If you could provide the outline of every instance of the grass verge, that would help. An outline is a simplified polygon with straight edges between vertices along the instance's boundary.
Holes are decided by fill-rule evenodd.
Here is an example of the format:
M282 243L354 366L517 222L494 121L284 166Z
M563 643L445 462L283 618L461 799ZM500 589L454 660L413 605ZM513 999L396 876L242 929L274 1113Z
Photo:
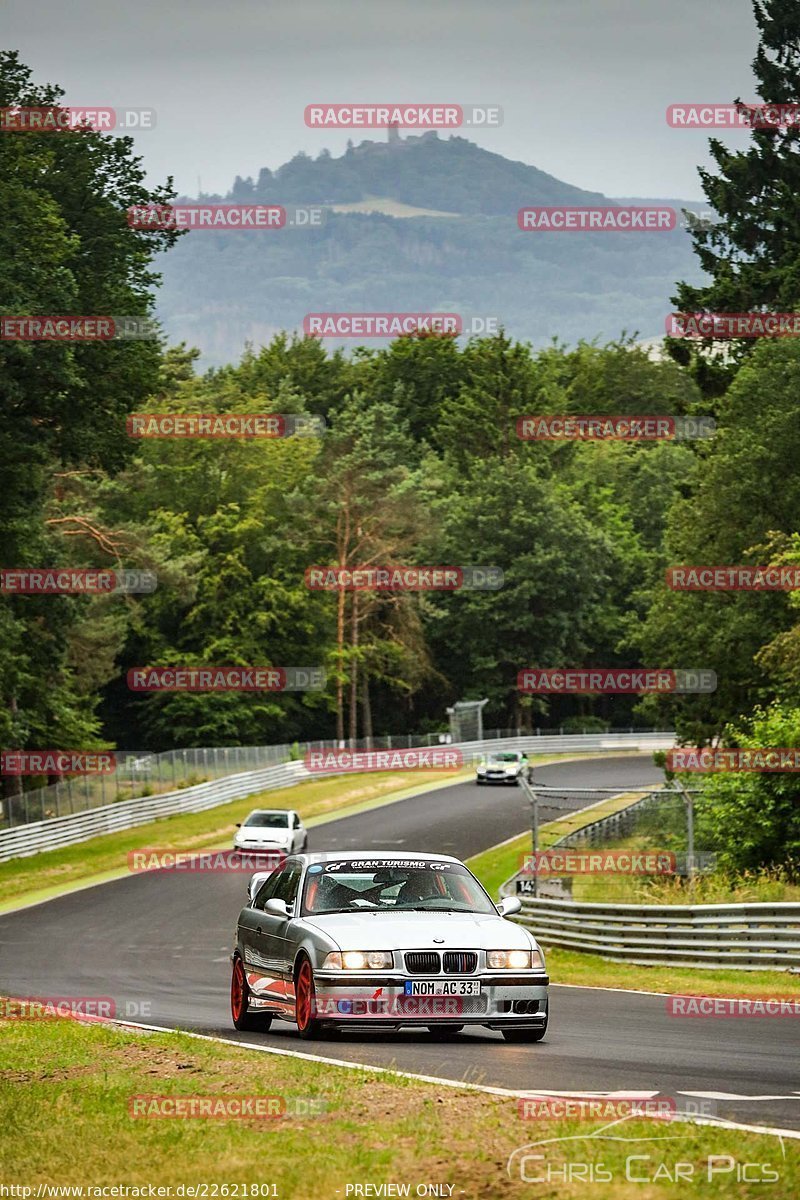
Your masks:
M603 1120L521 1120L516 1099L284 1057L198 1041L182 1035L138 1034L65 1020L25 1021L0 1021L0 1111L3 1183L36 1188L40 1183L58 1186L161 1185L177 1196L180 1185L211 1185L206 1196L277 1196L284 1200L373 1195L431 1194L466 1198L562 1197L573 1200L586 1195L587 1170L594 1176L591 1194L599 1200L647 1199L691 1193L711 1198L763 1196L767 1169L778 1186L772 1195L795 1196L800 1188L800 1143L762 1134L636 1118L608 1130L615 1140L597 1138ZM324 1114L255 1119L136 1119L129 1112L132 1096L283 1096L290 1112L301 1101L315 1101ZM522 1177L518 1154L508 1175L509 1155L522 1147L544 1158L525 1160ZM648 1183L626 1181L626 1158L641 1155L629 1173L650 1179ZM752 1182L737 1180L736 1164L750 1163ZM408 1185L408 1191L362 1190L368 1185ZM677 1164L685 1164L683 1185L673 1182ZM418 1185L439 1184L439 1193L417 1192ZM533 1060L543 1048L525 1047ZM501 1052L518 1054L521 1048L501 1047ZM526 1182L551 1175L551 1183Z

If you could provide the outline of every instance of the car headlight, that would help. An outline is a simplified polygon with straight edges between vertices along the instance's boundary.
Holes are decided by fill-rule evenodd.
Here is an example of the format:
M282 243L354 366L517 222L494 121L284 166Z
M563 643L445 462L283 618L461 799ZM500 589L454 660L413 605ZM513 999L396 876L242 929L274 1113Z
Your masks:
M490 950L487 956L487 964L490 969L535 969L544 967L541 954L537 951L509 950Z
M323 969L364 970L371 969L391 969L393 965L393 953L386 951L348 951L343 953L339 952L331 952L325 958L322 965Z

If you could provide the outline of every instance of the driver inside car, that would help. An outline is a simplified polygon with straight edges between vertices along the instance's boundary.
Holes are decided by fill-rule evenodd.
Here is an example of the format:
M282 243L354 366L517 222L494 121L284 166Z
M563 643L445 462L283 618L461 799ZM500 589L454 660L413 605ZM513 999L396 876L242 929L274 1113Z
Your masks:
M398 907L426 900L443 898L446 894L443 880L429 871L415 871L410 874L398 893L397 902Z

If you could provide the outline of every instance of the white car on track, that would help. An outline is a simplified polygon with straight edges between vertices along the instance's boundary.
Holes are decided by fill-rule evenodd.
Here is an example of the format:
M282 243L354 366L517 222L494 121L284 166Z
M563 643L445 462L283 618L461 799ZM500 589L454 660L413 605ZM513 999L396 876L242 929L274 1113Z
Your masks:
M495 783L517 785L519 778L524 776L528 769L528 762L527 755L520 751L513 750L494 751L480 759L476 769L476 783L480 785Z
M299 815L294 810L257 809L252 811L242 823L238 825L233 844L234 850L246 851L248 855L266 854L275 855L288 855L304 851L308 843L308 833Z

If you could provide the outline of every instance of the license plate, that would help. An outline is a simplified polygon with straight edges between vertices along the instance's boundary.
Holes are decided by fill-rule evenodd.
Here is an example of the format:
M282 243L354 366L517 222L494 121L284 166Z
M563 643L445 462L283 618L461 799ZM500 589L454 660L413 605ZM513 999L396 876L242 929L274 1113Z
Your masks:
M404 985L405 995L410 996L476 996L481 994L481 982L477 980L440 980L407 980Z

